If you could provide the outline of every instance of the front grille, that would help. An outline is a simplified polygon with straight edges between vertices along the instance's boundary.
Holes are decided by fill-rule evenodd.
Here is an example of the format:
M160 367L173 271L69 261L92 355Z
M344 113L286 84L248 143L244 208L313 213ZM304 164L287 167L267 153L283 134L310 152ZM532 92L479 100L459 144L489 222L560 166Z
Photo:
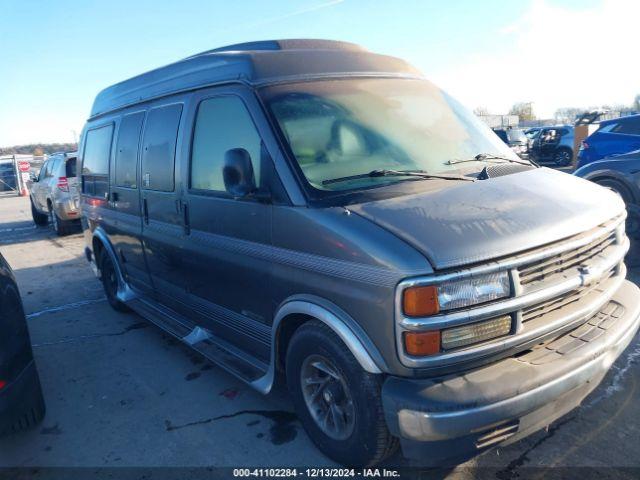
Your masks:
M526 285L537 281L541 281L550 276L556 274L561 273L570 268L587 263L589 260L602 252L616 241L616 233L613 231L599 238L588 244L574 250L571 250L521 266L518 270L521 285Z
M619 215L593 229L575 236L528 251L490 266L484 265L463 271L446 274L446 281L479 277L495 271L508 271L514 283L511 296L468 308L443 313L429 318L409 318L403 315L401 307L401 294L406 285L433 285L440 281L438 276L402 282L396 292L399 333L398 342L401 349L402 335L405 331L454 328L464 334L469 327L480 326L510 315L512 322L512 327L508 334L490 338L471 344L457 344L431 357L418 358L401 355L402 364L412 367L424 367L461 364L471 359L482 357L547 338L569 326L578 326L587 321L588 313L595 311L612 296L623 280L626 270L623 261L629 246L629 241L624 232L624 215Z
M567 294L564 294L541 303L522 309L522 322L524 323L564 307L575 302L579 301L590 293L597 289L601 284L613 276L615 269L607 272L597 284L585 287L582 287Z

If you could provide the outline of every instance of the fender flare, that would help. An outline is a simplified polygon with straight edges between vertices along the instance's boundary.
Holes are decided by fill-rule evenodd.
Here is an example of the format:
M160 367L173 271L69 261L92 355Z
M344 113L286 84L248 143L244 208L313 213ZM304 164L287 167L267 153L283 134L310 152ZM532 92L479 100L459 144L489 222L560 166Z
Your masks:
M268 372L262 377L252 382L252 386L263 393L269 393L274 383L278 357L280 332L286 318L292 315L302 315L311 317L322 322L334 331L354 356L362 368L369 373L380 374L387 370L386 364L377 349L361 327L344 311L332 303L322 298L310 295L295 295L283 301L275 313L272 328L271 359Z
M93 238L97 238L101 243L104 249L110 257L115 270L118 283L118 289L117 296L118 300L125 303L137 297L125 280L115 250L106 233L101 227L97 227L93 232ZM95 252L93 252L94 260L99 271Z

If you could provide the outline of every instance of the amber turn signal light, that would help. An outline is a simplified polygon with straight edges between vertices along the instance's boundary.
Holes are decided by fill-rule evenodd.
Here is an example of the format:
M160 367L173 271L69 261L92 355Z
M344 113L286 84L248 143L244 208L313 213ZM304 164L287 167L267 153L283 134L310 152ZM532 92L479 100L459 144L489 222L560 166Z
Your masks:
M405 315L414 317L421 316L427 316L435 314L439 312L438 293L436 286L418 286L405 289L403 293L403 311Z
M440 331L429 331L425 332L405 332L404 337L405 349L408 354L414 356L427 356L436 354L440 352L440 346L441 342Z

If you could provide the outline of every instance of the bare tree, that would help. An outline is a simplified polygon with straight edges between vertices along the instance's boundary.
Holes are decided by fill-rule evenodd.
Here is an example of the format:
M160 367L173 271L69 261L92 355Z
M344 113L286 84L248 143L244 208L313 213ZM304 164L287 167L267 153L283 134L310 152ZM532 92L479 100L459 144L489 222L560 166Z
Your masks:
M583 108L573 107L564 107L556 110L554 114L554 119L559 123L573 123L578 115L586 112L587 110Z
M533 110L533 106L532 102L519 102L514 104L511 108L509 112L510 115L518 115L521 121L527 121L536 120L535 114Z

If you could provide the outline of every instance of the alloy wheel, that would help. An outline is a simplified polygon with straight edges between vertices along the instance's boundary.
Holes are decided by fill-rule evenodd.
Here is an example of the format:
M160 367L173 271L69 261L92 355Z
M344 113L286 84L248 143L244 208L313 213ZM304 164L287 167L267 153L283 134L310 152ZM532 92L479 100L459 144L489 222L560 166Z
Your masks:
M571 160L571 155L566 151L562 151L555 154L555 163L560 166L565 166L569 164Z
M345 440L353 433L355 422L355 408L347 385L344 379L332 362L323 356L315 354L305 358L300 371L303 397L310 414L317 426L328 436L336 440Z

